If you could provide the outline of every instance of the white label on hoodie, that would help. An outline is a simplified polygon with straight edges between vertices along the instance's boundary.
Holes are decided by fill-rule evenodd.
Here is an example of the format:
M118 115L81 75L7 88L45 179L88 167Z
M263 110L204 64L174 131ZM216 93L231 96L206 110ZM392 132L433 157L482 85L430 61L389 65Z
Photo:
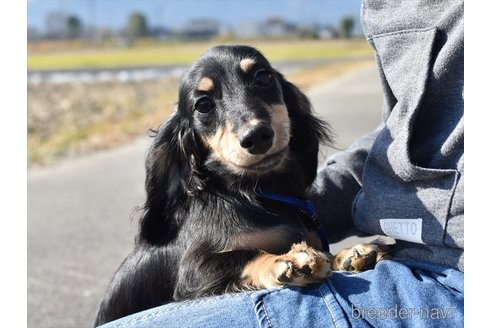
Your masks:
M408 241L418 243L423 243L422 238L422 219L381 219L380 224L382 231L388 236L392 237L396 239Z

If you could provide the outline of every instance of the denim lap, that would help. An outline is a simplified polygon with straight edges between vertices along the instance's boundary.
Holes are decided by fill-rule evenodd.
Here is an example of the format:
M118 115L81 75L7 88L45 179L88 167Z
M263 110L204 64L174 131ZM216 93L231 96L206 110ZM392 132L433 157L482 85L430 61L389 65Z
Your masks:
M422 262L400 262L388 260L380 262L375 269L355 275L341 273L332 276L328 282L336 298L353 327L462 327L464 323L464 304L463 285L464 277L463 273L457 270L445 267L433 265Z
M325 283L305 288L282 288L210 297L197 300L169 304L135 314L104 325L105 328L126 327L212 327L239 327L243 328L264 327L294 328L309 327L442 327L463 327L463 273L453 269L422 263L400 262L388 260L379 263L375 269L358 274L335 272Z

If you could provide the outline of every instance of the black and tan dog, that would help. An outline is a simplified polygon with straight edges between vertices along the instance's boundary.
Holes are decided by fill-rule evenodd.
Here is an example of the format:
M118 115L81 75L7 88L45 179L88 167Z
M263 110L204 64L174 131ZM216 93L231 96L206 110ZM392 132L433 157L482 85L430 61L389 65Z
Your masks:
M306 192L316 176L319 143L329 141L327 125L313 116L308 99L298 88L284 79L256 49L244 46L219 46L208 50L195 62L180 84L178 108L165 124L160 127L148 152L146 163L146 198L135 248L116 272L106 295L101 303L95 324L101 324L143 310L170 302L229 292L283 286L302 286L323 281L334 270L360 271L372 267L387 254L380 246L368 244L356 246L333 257L323 251L322 241L306 207Z

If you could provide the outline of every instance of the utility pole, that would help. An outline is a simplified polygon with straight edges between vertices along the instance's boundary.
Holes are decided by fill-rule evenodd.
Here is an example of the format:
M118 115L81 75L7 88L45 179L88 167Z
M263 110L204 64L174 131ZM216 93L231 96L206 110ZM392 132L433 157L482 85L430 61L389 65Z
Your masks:
M67 21L65 11L65 0L59 0L59 4L60 20L59 25L60 23L61 35L61 42L63 42L64 43L67 38Z
M89 35L88 36L91 40L92 41L96 41L98 36L97 19L97 15L96 0L89 0L88 13L88 20L86 21L90 22L88 30ZM92 34L90 30L91 29L93 30Z

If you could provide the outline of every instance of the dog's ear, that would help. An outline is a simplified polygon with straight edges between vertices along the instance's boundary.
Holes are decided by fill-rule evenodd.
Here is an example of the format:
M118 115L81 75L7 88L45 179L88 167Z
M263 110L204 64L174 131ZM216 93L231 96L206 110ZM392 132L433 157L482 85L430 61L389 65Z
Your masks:
M300 91L298 87L286 80L283 75L277 72L283 93L283 98L288 110L291 121L292 136L290 144L291 150L296 154L302 165L309 173L306 177L305 183L309 185L313 182L316 175L318 162L318 151L320 143L327 144L331 143L331 129L329 124L314 116L312 112L311 105L306 95Z
M201 182L196 172L200 154L194 133L189 120L178 109L159 129L147 154L146 163L146 178L145 185L147 197L143 210L143 216L140 223L140 238L144 241L159 244L165 243L175 236L179 223L179 216L175 213L176 205L185 201L187 196L201 188Z

